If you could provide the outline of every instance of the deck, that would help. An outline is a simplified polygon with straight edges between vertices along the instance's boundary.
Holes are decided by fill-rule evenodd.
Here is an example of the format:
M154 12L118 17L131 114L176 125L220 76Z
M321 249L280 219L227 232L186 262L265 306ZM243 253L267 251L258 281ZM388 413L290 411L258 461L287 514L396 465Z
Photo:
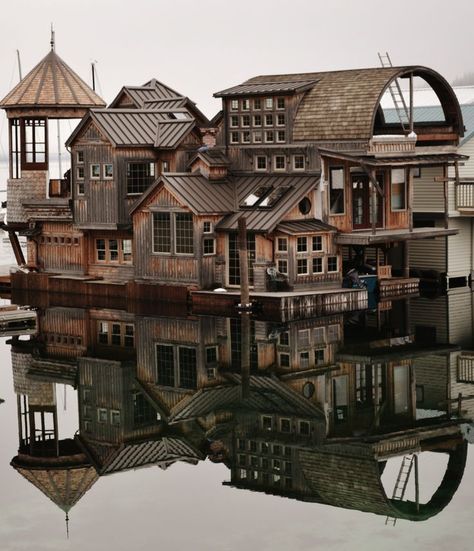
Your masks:
M255 310L266 319L276 319L280 321L288 321L323 315L336 314L351 311L368 309L368 294L366 289L354 289L334 288L329 289L310 291L276 292L250 292L250 299ZM240 294L237 290L219 293L211 291L191 291L192 311L196 314L209 314L222 315L235 314L236 308L240 301Z
M30 309L20 307L16 305L11 305L7 306L0 306L0 332L1 336L15 336L35 333L37 326L37 316L36 312Z

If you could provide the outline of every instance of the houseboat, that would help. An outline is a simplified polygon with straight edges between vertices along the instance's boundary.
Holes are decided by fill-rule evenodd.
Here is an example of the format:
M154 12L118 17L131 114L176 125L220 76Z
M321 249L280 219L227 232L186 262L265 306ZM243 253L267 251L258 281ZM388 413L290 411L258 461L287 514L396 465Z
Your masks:
M222 100L222 111L209 121L188 98L153 78L142 86L125 86L108 107L59 57L53 49L0 103L9 117L11 137L7 228L14 242L18 261L31 271L30 277L12 276L13 286L38 286L38 281L49 289L90 294L107 288L110 293L169 298L175 288L184 292L222 288L239 292L241 284L238 225L245 226L249 285L254 294L276 291L299 293L340 289L344 274L351 269L377 277L381 292L416 288L418 281L409 278L409 249L412 242L457 234L457 228L422 226L413 223L413 179L417 169L429 167L444 173L464 159L456 150L464 129L460 106L449 84L436 71L420 66L392 67L314 73L260 76L214 94ZM414 78L423 78L438 96L446 118L429 126L416 124L411 101L408 121L386 122L380 100L400 80L409 81L412 91ZM50 180L48 170L48 126L52 117L79 117L83 119L65 143L71 154L71 166L64 179ZM25 260L15 238L17 232L28 237L28 254Z

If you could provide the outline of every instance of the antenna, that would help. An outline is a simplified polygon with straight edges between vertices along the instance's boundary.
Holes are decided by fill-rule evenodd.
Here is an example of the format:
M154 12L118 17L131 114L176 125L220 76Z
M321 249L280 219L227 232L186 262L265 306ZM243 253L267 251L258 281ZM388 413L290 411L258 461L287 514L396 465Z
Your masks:
M69 541L69 519L68 512L66 512L66 519L65 517L66 525L66 530L67 538Z
M55 49L55 32L53 27L53 23L51 23L51 41L50 39L51 50L54 51Z
M92 81L92 88L95 93L96 88L95 87L95 66L97 62L96 60L95 60L91 62Z
M21 66L20 53L18 49L16 50L17 54L17 58L18 66L19 78L21 82L22 79L22 71Z

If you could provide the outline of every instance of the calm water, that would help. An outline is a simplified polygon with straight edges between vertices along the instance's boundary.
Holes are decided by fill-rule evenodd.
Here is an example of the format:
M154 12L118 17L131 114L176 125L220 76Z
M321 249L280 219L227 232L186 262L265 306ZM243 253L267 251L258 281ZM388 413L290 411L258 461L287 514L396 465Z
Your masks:
M170 549L318 549L471 549L474 476L468 420L474 415L472 341L473 301L471 290L458 290L447 296L394 301L367 312L285 323L255 319L248 324L236 318L167 315L166 307L156 316L133 304L127 312L103 307L68 307L57 297L37 297L40 332L36 334L1 338L0 403L0 467L1 493L0 538L2 550L87 550ZM412 465L402 502L390 501L402 465L403 457ZM416 509L415 478L420 486ZM66 529L66 511L69 519L69 540ZM458 411L458 393L463 397Z

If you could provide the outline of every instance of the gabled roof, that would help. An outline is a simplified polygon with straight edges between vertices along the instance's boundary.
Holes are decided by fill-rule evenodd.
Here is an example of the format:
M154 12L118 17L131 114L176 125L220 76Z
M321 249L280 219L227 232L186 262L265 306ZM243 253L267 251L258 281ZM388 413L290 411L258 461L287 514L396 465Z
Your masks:
M70 145L90 120L94 121L112 143L116 146L145 146L163 148L175 148L180 142L195 126L195 120L189 117L186 110L178 109L173 111L182 113L187 118L181 119L170 119L170 112L166 110L128 109L94 109L89 112L89 116L82 120L78 126L68 139L65 145Z
M192 157L187 166L191 166L198 158L203 160L208 166L213 167L226 167L231 164L229 158L225 155L224 151L217 148L211 148L199 151L198 153Z
M175 98L164 99L154 100L146 100L143 104L143 108L148 109L167 109L171 110L172 109L181 108L185 107L187 102L187 98L183 97L177 97Z
M241 176L234 179L234 184L236 188L238 205L242 205L246 197L254 193L261 188L267 188L272 191L280 188L285 189L284 193L272 207L258 207L242 208L238 211L228 215L218 224L217 229L221 230L232 231L237 229L239 217L245 216L248 231L267 233L273 231L287 213L298 204L301 199L317 187L320 179L320 174L274 175L257 175Z
M213 183L200 174L182 173L167 173L162 175L155 182L140 198L131 208L130 213L131 215L143 205L148 203L150 199L161 186L169 190L171 194L175 196L177 200L196 214L225 214L234 211L234 188L232 184L228 182Z
M36 108L81 108L85 109L105 106L105 103L52 49L9 93L0 103L0 107L5 108L25 107Z
M142 86L124 86L116 97L109 106L109 108L114 108L118 105L120 97L124 94L128 97L135 108L139 109L155 107L154 102L168 102L167 108L171 105L175 105L179 99L182 107L186 106L201 124L207 124L209 119L199 110L193 101L156 79L152 79ZM146 105L150 103L153 105Z

